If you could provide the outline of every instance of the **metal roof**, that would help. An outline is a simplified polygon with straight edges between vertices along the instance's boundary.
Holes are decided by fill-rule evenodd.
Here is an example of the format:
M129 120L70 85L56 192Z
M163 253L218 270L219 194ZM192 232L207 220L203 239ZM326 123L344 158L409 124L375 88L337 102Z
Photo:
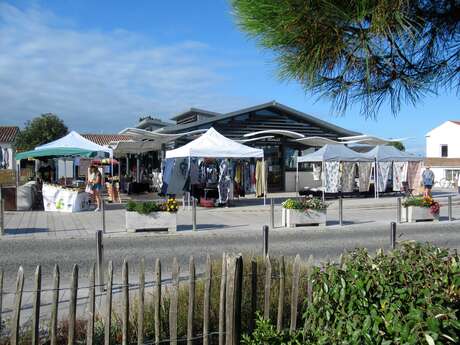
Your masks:
M195 113L204 115L210 117L215 117L220 116L223 114L206 110L198 108L193 108L193 107L171 118L171 120L178 120L185 116L189 114Z

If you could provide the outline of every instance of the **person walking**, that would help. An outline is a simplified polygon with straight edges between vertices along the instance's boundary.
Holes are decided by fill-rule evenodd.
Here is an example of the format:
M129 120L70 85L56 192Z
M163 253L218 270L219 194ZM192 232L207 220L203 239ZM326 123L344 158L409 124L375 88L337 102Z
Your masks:
M430 167L426 167L425 171L423 172L422 176L424 187L424 196L430 196L431 198L431 190L434 183L434 174L432 170L430 170Z
M93 194L96 200L97 208L93 211L97 212L101 210L101 206L102 202L101 198L102 180L102 176L100 172L96 166L92 165L90 168L89 183L90 183Z

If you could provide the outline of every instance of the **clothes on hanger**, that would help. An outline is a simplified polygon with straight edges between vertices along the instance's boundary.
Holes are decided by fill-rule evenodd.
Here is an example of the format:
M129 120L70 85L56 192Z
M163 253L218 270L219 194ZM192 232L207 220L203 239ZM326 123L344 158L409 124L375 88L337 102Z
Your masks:
M401 191L403 188L403 182L407 181L408 162L394 162L393 165L393 191Z
M410 189L416 189L420 186L421 176L421 162L408 162L407 179L408 185Z
M186 183L188 176L188 162L189 158L176 158L174 164L172 171L171 178L168 185L166 194L181 195L183 194L183 190Z
M219 172L220 170L218 187L219 199L219 203L221 204L225 204L228 202L229 198L229 190L231 183L231 179L229 175L229 165L226 159L222 160L219 166Z
M255 174L256 182L256 197L262 197L264 194L264 174L263 172L265 167L262 161L258 160L256 164Z
M175 159L166 159L164 162L164 169L162 175L163 183L162 181L161 193L165 195L167 192L168 188L171 178L174 165Z
M320 181L321 179L322 164L320 163L314 163L312 164L313 172L313 180L316 181Z
M343 162L342 164L341 179L341 191L344 192L353 192L355 184L356 167L356 163L352 162Z
M372 171L372 167L373 163L369 162L359 162L358 164L359 178L359 191L362 192L367 192L369 191L370 183L370 179Z
M386 190L388 179L390 174L390 170L392 163L393 162L378 162L377 164L378 184L378 192L385 192Z
M339 162L325 162L325 170L324 181L325 183L324 187L324 191L328 193L337 193L339 189L340 180L340 176L339 169L340 165Z

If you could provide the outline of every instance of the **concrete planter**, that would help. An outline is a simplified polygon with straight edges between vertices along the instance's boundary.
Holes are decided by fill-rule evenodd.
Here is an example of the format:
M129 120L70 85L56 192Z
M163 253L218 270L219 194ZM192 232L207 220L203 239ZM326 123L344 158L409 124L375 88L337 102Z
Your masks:
M409 206L407 207L402 207L401 216L402 221L411 222L432 220L438 220L438 216L435 216L431 213L430 208L426 207L414 206Z
M288 209L282 208L282 225L285 227L294 227L300 225L326 225L327 215L327 209L314 209L302 210Z
M177 213L163 212L153 212L147 215L143 215L135 212L126 211L125 215L126 223L126 230L129 232L143 231L156 230L165 230L169 232L177 232Z

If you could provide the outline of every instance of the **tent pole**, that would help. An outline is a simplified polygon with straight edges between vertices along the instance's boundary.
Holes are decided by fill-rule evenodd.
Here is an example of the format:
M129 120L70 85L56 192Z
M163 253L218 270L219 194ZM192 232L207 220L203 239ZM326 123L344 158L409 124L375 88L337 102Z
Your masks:
M325 172L324 167L325 169L324 161L322 161L322 169L321 173L322 189L322 197L323 203L325 200Z
M296 193L298 196L299 192L299 164L297 160L296 167Z
M267 178L265 170L265 160L263 156L262 159L262 172L264 187L264 206L266 205L266 201L267 187Z

